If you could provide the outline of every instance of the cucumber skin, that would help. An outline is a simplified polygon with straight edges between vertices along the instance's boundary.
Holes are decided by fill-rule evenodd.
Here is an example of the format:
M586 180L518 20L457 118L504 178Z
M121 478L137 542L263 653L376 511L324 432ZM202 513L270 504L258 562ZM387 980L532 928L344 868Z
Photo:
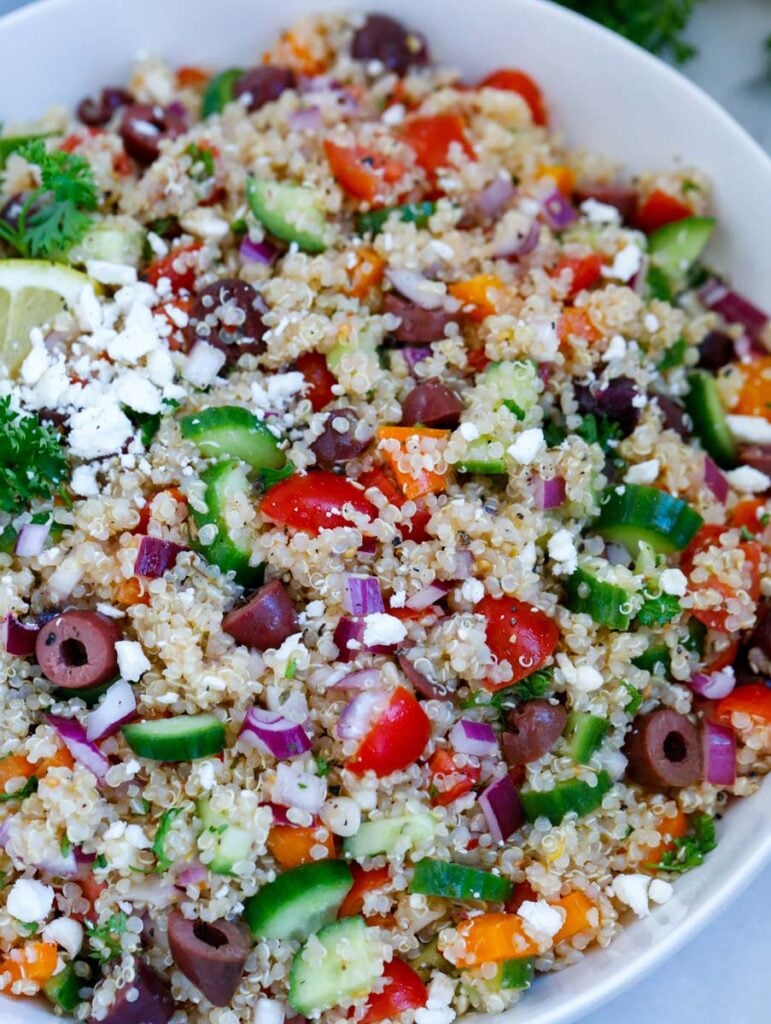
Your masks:
M204 498L207 508L205 513L191 507L190 511L192 519L198 531L204 526L212 523L218 526L218 534L211 544L201 544L197 537L191 537L191 546L197 551L210 563L217 566L223 573L234 572L236 582L245 587L257 584L263 572L263 566L250 566L251 551L238 547L226 532L224 518L220 510L222 498L218 488L227 484L227 477L233 474L233 479L240 472L242 476L244 489L249 490L245 464L237 460L226 460L209 467L200 477L206 486Z
M657 553L671 554L687 547L703 524L703 518L683 501L655 488L637 484L626 484L621 495L611 488L594 525L596 532L610 540L619 540L634 554L640 541L646 541Z
M255 938L304 940L317 929L333 920L353 883L353 876L349 867L344 861L324 860L302 865L282 873L245 901L244 918ZM330 892L334 897L318 907L304 907L302 902L305 896L322 887ZM288 928L282 926L282 918L299 916L303 917L299 923Z
M715 218L692 216L667 224L653 231L648 237L648 251L655 266L662 270L674 284L681 283L690 269L706 247L714 230L716 223Z
M129 746L139 757L169 763L181 763L216 755L225 748L225 727L213 714L189 715L184 715L171 718L142 721L123 726L121 731ZM171 735L165 738L157 734L164 724L169 724L184 719L197 720L196 724L201 727L197 734L189 735ZM175 752L177 747L184 746L184 751ZM207 719L204 727L202 719Z
M356 215L355 224L357 232L362 235L368 233L377 234L382 230L391 214L398 213L401 222L415 223L418 228L424 228L428 226L428 221L435 211L436 207L434 202L428 201L419 203L414 203L368 211Z
M357 859L382 853L389 854L401 838L406 835L413 844L432 837L435 833L438 822L434 816L427 812L411 815L403 815L364 822L354 835L345 839L343 845L345 856L351 859Z
M688 375L689 390L685 397L686 409L693 422L694 430L706 451L722 468L730 468L737 463L737 447L730 433L717 389L714 377L705 371L695 371Z
M82 1000L79 994L81 988L89 984L88 979L81 979L76 975L73 964L69 962L62 972L48 979L42 986L43 992L52 1004L59 1007L67 1013L73 1013Z
M581 780L573 779L558 783L552 790L544 792L522 792L520 796L526 821L532 822L543 815L554 825L559 825L567 814L574 810L580 817L595 809L600 805L603 797L614 785L610 777L604 770L597 773L597 785L593 787Z
M269 469L278 470L286 464L286 455L278 446L278 440L264 423L248 410L238 406L213 406L179 419L179 426L183 438L195 444L205 457L238 458L256 470Z
M610 726L609 720L587 712L571 712L568 718L567 731L569 737L567 747L567 752L576 763L584 765L588 763L591 757L599 748Z
M221 72L209 81L203 93L201 104L201 115L204 119L213 114L221 112L228 103L234 101L234 85L244 72L241 68L230 68Z
M500 987L506 989L526 989L530 987L535 975L535 957L506 960L502 963L499 971Z
M298 185L261 180L250 179L247 183L247 200L253 213L269 232L277 238L290 243L295 242L301 250L310 253L321 253L328 247L325 237L326 223L323 213L318 207L314 207L312 191ZM291 206L293 199L296 206L304 206L307 212L316 214L316 224L310 228L300 229L293 226L286 218L286 207Z
M475 900L503 902L510 898L514 885L508 880L489 872L461 865L425 858L417 862L409 888L409 892L458 900Z
M289 974L288 1003L300 1014L307 1017L355 998L361 998L370 992L381 972L381 962L374 960L366 961L366 950L367 928L362 917L351 917L332 922L321 929L315 937L327 948L328 954L320 967L312 967L303 960L304 946L294 955ZM349 949L353 949L361 958L357 965L353 960L344 965L338 960L331 962L335 955L334 943L344 938ZM343 973L347 966L348 984L343 984ZM358 967L358 976L351 969L352 965Z
M623 588L615 584L598 580L587 571L579 567L565 581L567 607L573 612L587 614L597 623L613 630L627 630L632 617L631 611L625 613L621 609L622 604L628 604L631 595ZM589 594L585 597L579 592L582 585L589 587Z

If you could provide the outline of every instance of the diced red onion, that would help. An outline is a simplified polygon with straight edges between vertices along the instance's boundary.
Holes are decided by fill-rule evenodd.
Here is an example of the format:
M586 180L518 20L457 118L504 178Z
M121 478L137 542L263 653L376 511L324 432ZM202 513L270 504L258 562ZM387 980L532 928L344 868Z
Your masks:
M388 704L389 696L383 693L368 690L359 694L348 703L343 710L336 726L336 732L339 739L360 739L372 729L379 716Z
M208 876L207 870L201 863L195 863L187 865L176 875L175 884L180 887L185 888L191 885L196 885L206 880Z
M269 803L273 816L272 823L276 825L292 825L293 823L289 820L286 807L275 803Z
M516 194L516 190L509 177L498 177L479 193L474 200L474 205L483 215L494 218Z
M186 107L180 101L174 100L165 107L165 113L173 118L186 121L188 117L188 112Z
M377 686L380 680L380 671L375 668L369 668L349 673L328 687L328 691L345 690L363 690Z
M435 289L430 281L417 271L405 268L388 267L385 272L387 278L400 294L423 309L430 310L440 309L444 306L445 296L441 290Z
M434 700L445 700L448 695L448 689L441 683L433 682L417 669L412 661L405 654L398 654L397 659L398 663L404 674L419 694L427 699Z
M163 576L165 572L174 566L178 555L188 549L182 545L155 537L143 536L139 547L134 569L136 575L148 578L157 578Z
M479 797L479 803L483 811L488 828L494 842L505 841L520 827L524 819L523 811L519 795L514 784L509 775L505 775L489 786Z
M374 613L381 613L385 610L379 582L375 577L347 574L345 589L343 595L343 607L351 614L355 616L363 616Z
M459 753L483 757L495 753L498 749L498 742L494 730L490 724L469 719L462 719L455 724L449 735L449 741L455 750Z
M338 660L344 662L352 661L360 652L387 654L393 649L390 645L364 645L363 638L366 626L363 619L344 616L339 620L333 636L333 641L338 650Z
M467 549L462 549L456 552L454 572L454 578L457 580L464 580L468 578L472 571L474 563L474 557L472 552Z
M314 106L310 106L306 108L292 113L289 118L289 124L292 129L300 131L307 131L314 132L320 130L323 126L322 112L319 107Z
M704 725L703 734L703 748L705 779L708 783L723 786L732 786L736 780L736 736L732 729L707 720Z
M450 588L450 584L444 581L435 580L433 583L423 588L406 600L405 606L414 611L420 611L441 600L445 597Z
M305 772L295 773L278 773L272 788L272 798L275 803L288 807L295 807L313 814L318 812L326 799L327 791L327 785L324 778Z
M577 220L578 216L576 211L572 205L556 187L541 200L541 204L545 219L554 230L562 230Z
M135 696L132 686L125 680L119 679L107 689L98 705L91 710L87 718L86 727L86 738L90 741L97 741L117 733L122 725L132 720L136 714L137 705Z
M276 247L270 242L266 240L259 242L254 242L246 234L241 243L239 249L239 256L242 261L247 262L253 262L265 265L271 265L277 257L278 251Z
M734 689L736 685L735 673L733 667L729 666L709 674L697 672L692 675L689 682L689 688L700 697L711 700L721 699L729 695Z
M533 480L535 505L537 509L548 510L560 507L564 504L566 495L566 487L564 478L559 475L548 480L544 480L540 476L536 476Z
M225 364L226 356L224 352L200 339L194 345L187 357L182 374L187 381L197 387L203 388L210 385Z
M95 775L97 779L103 779L111 764L94 743L87 739L86 733L80 723L73 719L68 719L55 715L47 715L47 723L51 725L74 758Z
M698 294L701 301L708 309L720 313L726 321L743 325L751 337L755 337L763 331L769 319L765 313L741 295L730 289L717 279L713 278L706 282L699 290Z
M40 627L22 623L9 613L5 620L6 631L5 638L5 648L8 653L17 656L28 656L34 654L36 641Z
M79 874L79 870L74 850L70 849L66 854L59 853L59 855L48 858L35 864L35 867L42 873L50 878L61 878L72 879L77 878Z
M15 554L22 557L33 557L39 555L42 551L50 529L50 524L26 524L20 530L15 547Z
M513 229L510 237L499 238L493 250L494 257L507 259L527 255L535 249L538 243L540 235L540 225L534 220L524 235Z
M282 715L260 708L253 707L248 710L239 734L239 738L260 750L280 760L284 760L299 756L311 748L311 741L302 726L291 721Z
M416 365L432 355L432 349L428 346L408 346L399 349L411 373L415 369Z
M545 362L538 364L537 370L539 379L546 385L548 384L555 369L555 364L551 362Z
M712 459L707 454L704 461L704 482L716 499L721 503L725 503L729 490L729 485L726 478Z

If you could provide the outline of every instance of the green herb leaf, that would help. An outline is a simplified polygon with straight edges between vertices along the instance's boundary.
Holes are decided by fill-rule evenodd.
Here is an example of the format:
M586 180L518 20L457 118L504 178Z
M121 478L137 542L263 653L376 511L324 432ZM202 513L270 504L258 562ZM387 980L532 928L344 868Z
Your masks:
M171 867L173 862L168 857L165 852L165 844L172 825L175 819L181 812L182 808L170 808L163 812L159 824L151 850L155 856L157 861L156 870L160 873Z
M87 921L85 923L88 934L88 940L91 956L102 963L108 963L121 954L121 937L125 931L127 920L126 913L118 912L110 917L104 925L97 926Z
M192 163L189 173L189 177L194 181L200 183L208 180L214 177L216 169L214 155L210 149L201 147L194 143L190 143L185 150L185 153L191 157Z
M621 439L622 435L619 425L611 421L606 417L601 415L597 417L592 412L583 417L582 422L575 432L579 436L590 444L594 443L599 444L603 451L607 453L614 445L610 443Z
M716 848L717 843L714 820L709 814L699 814L691 820L691 831L686 836L675 839L673 843L674 848L664 853L658 864L644 866L661 871L679 873L684 873L702 864L707 854Z
M639 623L645 626L662 625L672 620L682 609L676 596L663 593L657 597L645 600L638 613L637 619Z
M622 680L622 684L631 697L624 707L624 711L631 716L635 716L642 705L644 698L642 692L626 680Z
M38 781L37 777L33 775L28 778L23 786L12 792L5 792L0 795L0 804L14 800L22 800L31 795L38 789Z
M25 510L34 499L52 500L55 494L67 498L62 487L70 475L65 451L56 432L40 423L36 417L23 414L12 410L10 395L0 399L0 510L15 516Z
M314 758L317 774L321 777L325 777L330 773L331 767L325 759L319 756Z
M698 0L647 0L637 3L626 0L559 0L562 4L595 20L654 53L670 52L677 62L681 63L693 57L696 52L693 46L684 41L682 34L692 15Z
M687 343L685 338L681 336L677 340L673 345L664 352L656 365L657 371L663 371L681 366L683 364L687 350Z

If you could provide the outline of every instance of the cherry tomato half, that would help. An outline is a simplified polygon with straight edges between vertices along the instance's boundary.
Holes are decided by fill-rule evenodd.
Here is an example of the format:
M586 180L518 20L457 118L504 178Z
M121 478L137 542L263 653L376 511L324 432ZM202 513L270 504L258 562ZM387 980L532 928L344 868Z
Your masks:
M297 369L304 377L309 386L303 394L310 400L315 413L321 410L335 398L332 388L337 382L336 378L328 368L325 355L317 352L306 352L297 358L295 365Z
M401 508L405 503L406 499L399 487L381 466L372 469L359 475L358 482L366 489L373 487L377 488L392 505ZM426 528L432 513L418 502L415 513L408 522L402 522L398 528L404 540L411 540L420 543L430 538Z
M346 895L338 911L338 918L360 915L363 911L364 898L369 893L383 888L388 884L390 877L388 866L366 870L357 863L353 862L349 865L353 878L353 885Z
M693 210L685 203L660 189L656 189L647 198L637 212L636 221L638 227L646 233L650 233L667 224L692 216Z
M435 752L430 761L432 804L440 806L448 805L458 798L471 790L478 781L481 773L481 768L468 765L461 767L456 766L452 752L445 749L440 749Z
M323 529L334 528L352 524L343 514L343 506L349 504L358 512L371 518L376 518L377 512L373 505L364 497L362 489L348 479L329 472L312 472L305 475L294 475L276 484L267 492L262 502L262 512L275 523L316 535Z
M427 1005L428 993L426 986L417 973L402 960L394 958L384 967L383 976L388 980L382 991L374 993L368 998L361 1024L378 1024L382 1021L392 1020L405 1011L417 1009Z
M346 767L357 775L372 769L378 777L384 777L411 764L420 757L430 736L430 722L422 707L411 693L403 687L398 687L353 756L347 763Z
M710 576L707 580L700 582L689 581L688 587L691 592L709 589L717 591L725 600L719 607L692 610L693 616L708 628L723 632L727 631L726 622L729 613L724 603L735 595L735 591L716 576ZM702 527L681 558L681 570L689 577L694 567L694 560L697 555L708 550L712 547L720 547L721 536L731 527L709 524ZM760 595L760 562L762 550L760 544L755 541L744 541L739 544L739 548L745 553L745 568L743 572L745 588L752 599L757 602Z
M740 712L762 720L766 723L771 723L771 689L761 683L753 683L736 688L732 693L718 701L715 706L715 719L730 726L733 713Z
M458 114L441 114L432 116L413 118L404 124L402 133L405 142L413 148L418 163L429 175L433 175L441 168L449 166L449 151L453 143L457 143L470 160L476 160L476 155L465 134L465 125L463 120Z
M171 285L171 291L176 294L183 290L193 291L198 265L198 253L202 246L202 242L196 242L188 245L179 246L173 249L165 256L151 263L145 272L145 278L152 286L157 286L161 278L168 278Z
M597 253L591 253L584 256L563 256L558 260L553 273L555 277L560 275L563 271L568 270L572 271L572 281L567 297L568 302L573 300L580 291L590 288L600 279L603 262L602 256Z
M514 69L501 69L488 75L479 83L479 87L486 87L518 93L525 101L530 108L534 123L538 125L546 125L548 119L546 107L540 88L532 78L524 72Z
M403 176L405 167L397 161L362 147L343 147L329 140L324 140L324 147L333 176L346 192L355 197L371 203L382 192L384 183L392 184Z
M487 643L497 660L509 662L514 675L508 680L500 683L486 682L486 688L496 690L508 686L530 675L542 667L557 647L559 640L559 630L555 622L539 609L513 598L485 596L475 607L474 611L487 619L486 635Z

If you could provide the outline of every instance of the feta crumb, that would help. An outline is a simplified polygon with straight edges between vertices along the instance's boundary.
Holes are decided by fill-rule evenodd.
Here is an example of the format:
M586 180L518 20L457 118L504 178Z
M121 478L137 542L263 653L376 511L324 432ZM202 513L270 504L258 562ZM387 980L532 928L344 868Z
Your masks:
M122 677L129 682L137 682L145 672L150 668L151 664L144 653L141 644L136 641L122 640L115 643L115 649L119 670Z
M85 459L90 459L118 452L134 433L133 425L112 396L105 396L92 405L73 414L70 419L69 447L72 453Z
M42 932L43 941L54 943L64 949L71 959L75 958L82 948L84 933L83 927L81 923L71 918L57 918L45 926Z
M306 389L307 383L302 373L298 371L292 371L282 374L272 374L263 385L258 381L253 381L251 387L253 401L258 411L284 411L288 406L292 398Z
M586 665L575 666L563 652L556 655L556 660L566 682L577 690L583 692L591 692L600 688L603 684L603 678L599 671L592 666Z
M401 608L405 607L407 596L406 591L399 591L392 594L389 600L389 605L394 608Z
M152 383L159 387L164 388L173 382L174 376L174 366L170 354L166 349L158 348L149 355L147 361L147 371L149 379Z
M350 798L342 796L329 799L321 809L320 814L321 821L333 834L343 837L353 836L358 830L361 824L361 811L357 803Z
M363 637L363 643L368 646L381 645L394 645L404 640L407 635L406 627L399 619L386 613L373 613L364 617L365 627Z
M763 493L771 487L771 478L764 473L750 466L742 466L725 473L730 485L735 489L744 493Z
M406 109L403 104L397 103L390 106L385 110L381 116L381 121L388 126L396 126L401 124L404 120L406 113Z
M650 914L648 899L648 892L651 881L649 876L642 874L622 874L615 878L612 885L612 889L616 897L631 909L640 918L646 917Z
M38 343L33 343L31 350L23 362L21 368L20 373L22 381L29 386L35 385L43 376L52 364L44 344L41 339Z
M570 575L577 570L577 551L572 534L566 529L560 529L550 537L547 545L549 557L560 564L560 574Z
M99 487L95 475L94 469L87 465L80 465L75 468L72 474L71 481L71 487L75 494L84 497L96 496L99 492Z
M651 881L648 894L650 901L660 905L668 902L674 892L674 888L671 883L661 879L656 878Z
M626 340L622 336L617 334L612 337L608 345L602 358L606 362L610 362L614 360L621 360L626 356L627 350Z
M98 612L108 617L117 619L125 617L126 612L114 606L104 602L99 602L96 607Z
M191 234L206 240L219 241L227 235L230 229L227 221L216 215L209 207L197 207L180 217L180 224L184 230Z
M520 465L530 465L546 447L542 428L530 428L521 432L507 451Z
M658 458L655 458L630 466L624 477L624 482L632 484L652 484L657 478L660 471L660 462Z
M111 359L130 364L135 364L143 357L158 347L159 339L151 310L137 300L131 307L125 318L123 329L108 343L107 352Z
M675 568L671 569L665 569L661 574L659 578L660 587L663 592L670 595L681 597L685 595L687 582L686 577L681 570Z
M114 389L117 397L122 404L137 412L153 415L161 411L161 394L150 380L135 371L127 371L119 377Z
M137 283L137 273L134 267L110 261L91 259L86 261L86 272L91 279L108 286L129 286Z
M585 215L591 224L599 226L606 225L618 225L622 222L619 210L614 206L603 203L591 197L581 203L580 208L581 212Z
M735 440L741 442L763 444L771 443L771 422L761 416L727 415L726 419L729 429Z
M9 891L6 902L6 909L11 916L23 922L39 922L45 920L52 910L54 898L54 892L53 888L36 880L23 878L16 881Z
M189 353L182 371L182 375L188 382L197 387L206 387L213 381L226 362L226 354L219 349L199 339Z
M483 599L485 592L484 584L479 580L475 578L470 578L465 580L460 589L460 594L462 599L472 604L476 604Z
M632 406L639 409L644 408L648 401L648 400L645 394L641 392L637 392L633 397L631 402Z
M626 282L630 281L638 272L642 264L642 255L638 246L633 243L629 243L616 253L613 263L610 267L602 267L602 275L607 278L612 278Z
M552 906L545 901L540 899L536 901L526 901L522 903L517 913L531 928L535 932L551 939L560 931L564 922L565 914L563 910Z
M315 600L306 605L305 612L307 618L318 618L324 615L325 611L325 606L323 602L319 600Z
M254 1024L283 1024L285 1017L285 1006L280 1000L263 997L257 999L254 1005Z
M658 330L660 326L660 323L657 317L652 313L647 313L644 315L643 322L646 329L647 330L652 333Z
M471 442L478 439L480 436L480 432L476 425L468 422L464 422L459 426L459 431L464 440Z

